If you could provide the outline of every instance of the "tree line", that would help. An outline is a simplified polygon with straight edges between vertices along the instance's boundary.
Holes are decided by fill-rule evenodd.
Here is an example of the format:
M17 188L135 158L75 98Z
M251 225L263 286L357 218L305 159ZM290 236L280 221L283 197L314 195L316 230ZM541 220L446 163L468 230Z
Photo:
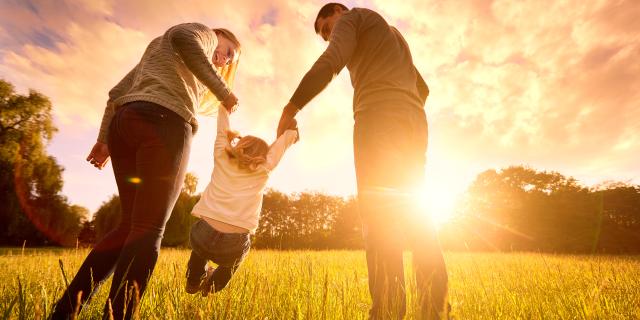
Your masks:
M608 182L589 188L581 185L574 179L555 172L537 171L531 168L520 166L513 166L499 170L488 170L478 175L466 193L458 208L459 216L441 230L442 241L448 248L470 250L506 250L583 253L598 252L609 253L640 252L640 186L621 182Z
M584 253L640 253L640 186L621 182L608 182L592 187L581 186L576 180L556 172L539 171L525 166L514 166L497 170L491 169L479 174L456 207L454 217L439 229L441 243L445 249L462 250L530 251ZM99 240L119 223L120 213L119 197L113 195L90 217L86 209L72 204L61 193L63 168L46 151L46 146L57 130L53 124L49 99L34 90L25 95L17 94L10 83L0 79L0 245L56 245L71 246L79 244L90 245ZM260 225L253 238L255 247L278 249L362 249L363 243L356 199L311 192L287 194L269 189L264 196ZM191 215L191 210L200 197L196 193L197 177L189 174L167 225L163 241L164 246L188 246L190 227L196 218Z
M252 240L254 247L276 249L331 249L362 248L359 221L355 199L310 192L287 194L271 189L264 195L260 224ZM191 210L200 197L195 191L197 178L191 174L187 174L184 185L166 227L162 242L162 246L188 246L190 226L198 219L191 214ZM120 222L120 205L118 196L114 195L94 213L94 219L83 228L85 232L81 242L86 243L99 241Z

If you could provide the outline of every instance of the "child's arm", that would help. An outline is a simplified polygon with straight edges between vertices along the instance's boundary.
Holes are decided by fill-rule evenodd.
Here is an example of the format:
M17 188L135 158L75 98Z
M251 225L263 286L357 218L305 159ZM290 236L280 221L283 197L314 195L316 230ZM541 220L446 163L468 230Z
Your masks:
M225 107L219 105L218 109L217 128L217 132L215 141L214 146L214 156L216 157L225 152L226 147L229 146L229 140L227 133L229 129L229 114Z
M266 161L265 166L269 171L273 170L278 164L282 158L286 150L293 144L298 140L298 129L288 129L271 145Z

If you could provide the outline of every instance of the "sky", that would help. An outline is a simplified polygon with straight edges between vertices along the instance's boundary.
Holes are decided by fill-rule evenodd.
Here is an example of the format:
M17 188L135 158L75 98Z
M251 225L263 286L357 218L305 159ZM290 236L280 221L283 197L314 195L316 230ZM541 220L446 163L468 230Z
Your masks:
M400 30L409 44L415 64L432 91L425 106L430 127L425 197L439 210L449 210L456 199L481 171L523 164L538 170L551 170L574 177L587 186L610 180L640 183L640 25L640 1L580 1L497 0L449 1L411 0L405 1L344 1L348 7L365 7L376 11ZM74 203L94 211L117 190L110 165L100 172L84 161L96 138L109 91L137 62L148 43L171 26L182 22L196 22L232 30L243 44L234 90L242 106L231 118L231 125L240 132L273 140L280 113L305 73L327 46L313 31L313 20L324 1L176 0L157 1L99 0L0 0L0 78L13 83L20 94L34 89L50 97L58 131L47 149L65 169L63 193ZM346 69L298 115L301 139L287 154L270 179L269 186L285 192L315 191L344 196L356 194L352 147L352 90ZM215 118L200 117L200 128L193 142L188 170L199 177L198 192L207 185L211 171Z

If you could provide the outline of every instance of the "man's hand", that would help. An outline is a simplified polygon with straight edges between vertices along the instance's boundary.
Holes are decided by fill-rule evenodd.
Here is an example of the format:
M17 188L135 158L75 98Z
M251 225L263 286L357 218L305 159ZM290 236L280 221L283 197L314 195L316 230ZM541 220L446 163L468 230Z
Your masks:
M296 143L300 140L299 128L298 130L297 120L294 117L289 123L289 126L284 130L292 130L296 131L297 136L295 141L293 142Z
M225 107L230 114L236 110L237 108L238 102L238 98L232 93L230 93L226 99L222 102L222 106Z
M110 153L107 144L98 141L96 142L86 160L97 168L101 170L109 161Z
M292 121L295 121L294 117L299 110L295 105L290 102L284 107L278 126L277 131L277 137L281 136L285 130L289 129ZM295 123L294 126L297 127L297 123Z

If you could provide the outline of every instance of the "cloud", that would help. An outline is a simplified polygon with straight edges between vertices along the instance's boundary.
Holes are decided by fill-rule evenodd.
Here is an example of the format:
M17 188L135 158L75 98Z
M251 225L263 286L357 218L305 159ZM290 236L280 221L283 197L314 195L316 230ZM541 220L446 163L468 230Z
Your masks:
M446 132L437 137L447 141L439 144L451 146L445 152L482 161L488 165L508 159L515 163L529 163L535 165L566 168L569 174L595 173L592 164L615 165L615 169L638 178L638 172L632 169L632 162L618 159L640 154L640 145L635 137L640 119L638 104L640 100L640 41L638 34L640 4L633 1L601 1L597 2L567 1L542 2L536 1L474 1L463 4L450 2L412 1L397 3L373 1L393 25L397 24L411 45L416 63L427 77L432 90L427 106L433 129Z

